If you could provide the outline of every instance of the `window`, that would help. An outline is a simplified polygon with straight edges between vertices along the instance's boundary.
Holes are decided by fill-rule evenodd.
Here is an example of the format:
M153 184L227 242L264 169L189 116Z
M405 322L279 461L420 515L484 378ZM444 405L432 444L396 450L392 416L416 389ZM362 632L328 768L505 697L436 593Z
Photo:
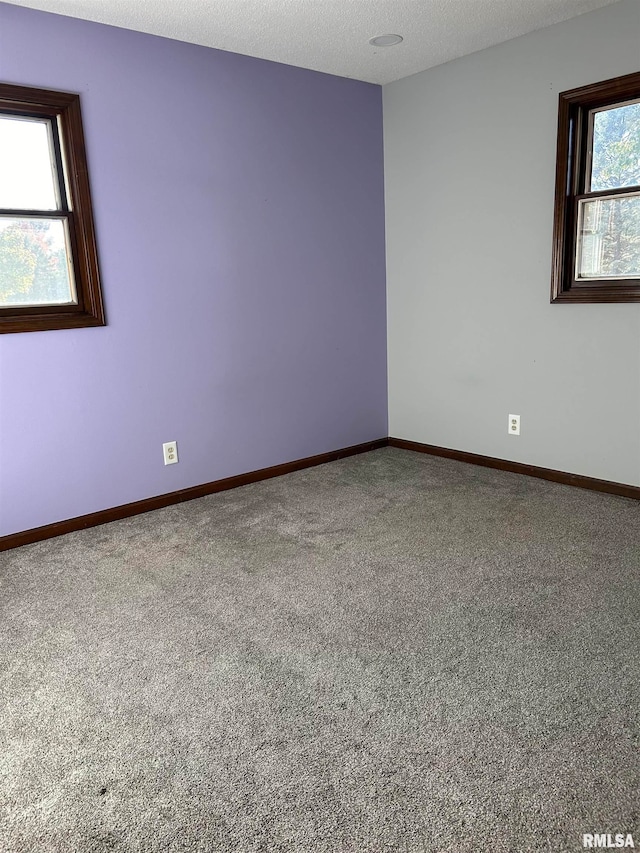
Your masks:
M640 72L565 92L560 94L559 109L552 284L551 302L640 302Z
M79 100L78 95L17 86L0 83L0 332L20 332L104 325L104 319Z

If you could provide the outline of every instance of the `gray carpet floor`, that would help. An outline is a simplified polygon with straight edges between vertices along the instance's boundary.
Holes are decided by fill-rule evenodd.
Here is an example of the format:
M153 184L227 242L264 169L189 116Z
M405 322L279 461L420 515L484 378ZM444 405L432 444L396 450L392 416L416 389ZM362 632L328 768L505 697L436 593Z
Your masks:
M0 847L1 853L215 851L315 853L582 851L584 833L631 833L640 847L638 756L638 639L640 503L395 449L389 448L0 554Z

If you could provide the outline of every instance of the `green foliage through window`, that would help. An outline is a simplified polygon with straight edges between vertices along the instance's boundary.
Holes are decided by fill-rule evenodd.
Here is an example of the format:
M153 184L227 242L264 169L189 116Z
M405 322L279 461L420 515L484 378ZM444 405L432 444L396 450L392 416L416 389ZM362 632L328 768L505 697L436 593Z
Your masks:
M594 191L633 186L640 186L640 102L616 108L594 112L593 125L593 149L590 191Z
M40 305L72 303L71 288L65 247L56 231L63 233L63 226L61 222L36 219L7 219L0 219L0 305Z

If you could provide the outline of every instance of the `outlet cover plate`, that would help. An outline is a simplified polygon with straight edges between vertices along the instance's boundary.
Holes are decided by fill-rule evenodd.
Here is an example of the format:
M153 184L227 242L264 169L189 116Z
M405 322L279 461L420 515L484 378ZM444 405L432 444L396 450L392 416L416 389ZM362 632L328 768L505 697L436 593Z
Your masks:
M178 456L177 441L172 441L170 442L163 443L163 452L164 464L167 465L174 464L178 463Z

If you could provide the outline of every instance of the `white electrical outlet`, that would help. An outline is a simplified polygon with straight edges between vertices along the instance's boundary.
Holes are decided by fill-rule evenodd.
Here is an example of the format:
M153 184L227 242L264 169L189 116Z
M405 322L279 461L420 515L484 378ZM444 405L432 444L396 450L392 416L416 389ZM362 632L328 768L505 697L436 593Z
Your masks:
M520 415L508 414L508 433L512 435L520 435Z
M177 441L172 441L163 444L163 448L164 464L166 465L175 464L179 462L178 458Z

